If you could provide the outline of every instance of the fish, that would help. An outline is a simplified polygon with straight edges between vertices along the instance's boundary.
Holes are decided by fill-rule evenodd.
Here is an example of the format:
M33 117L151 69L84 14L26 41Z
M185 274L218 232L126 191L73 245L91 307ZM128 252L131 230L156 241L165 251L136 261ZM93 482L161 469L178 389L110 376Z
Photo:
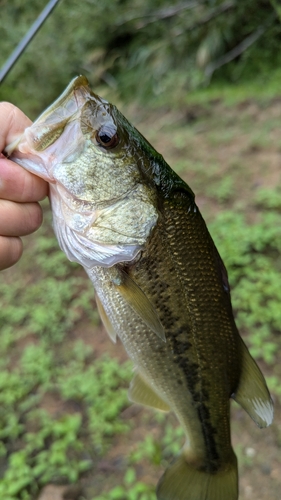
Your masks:
M168 165L164 159L116 107L94 93L85 77L79 75L68 86L61 96L7 148L6 152L13 161L49 182L54 231L61 248L69 259L82 265L94 286L99 314L110 337L115 343L118 336L136 368L128 393L130 401L165 412L173 412L184 430L186 441L180 453L167 468L157 486L157 500L238 500L237 459L231 443L230 416L230 399L235 399L261 429L270 425L273 418L273 403L261 371L250 354L236 327L231 304L230 289L226 269L199 210L192 190Z

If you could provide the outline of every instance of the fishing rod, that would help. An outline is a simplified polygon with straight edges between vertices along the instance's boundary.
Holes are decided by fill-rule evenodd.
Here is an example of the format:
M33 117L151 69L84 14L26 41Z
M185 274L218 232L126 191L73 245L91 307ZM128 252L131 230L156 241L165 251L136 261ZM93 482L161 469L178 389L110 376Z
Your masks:
M50 0L49 2L35 21L30 28L26 34L12 53L6 62L3 66L0 71L0 85L4 79L8 74L18 59L40 28L51 13L59 1L60 0Z

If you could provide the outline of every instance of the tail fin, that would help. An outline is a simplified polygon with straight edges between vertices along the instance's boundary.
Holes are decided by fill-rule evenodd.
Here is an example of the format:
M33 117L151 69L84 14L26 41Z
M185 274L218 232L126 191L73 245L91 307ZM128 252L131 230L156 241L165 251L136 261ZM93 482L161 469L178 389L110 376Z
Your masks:
M238 500L238 483L237 460L233 451L233 458L231 462L225 465L224 470L220 470L215 473L209 473L198 470L191 465L187 463L183 454L180 455L165 472L158 484L156 493L158 500Z

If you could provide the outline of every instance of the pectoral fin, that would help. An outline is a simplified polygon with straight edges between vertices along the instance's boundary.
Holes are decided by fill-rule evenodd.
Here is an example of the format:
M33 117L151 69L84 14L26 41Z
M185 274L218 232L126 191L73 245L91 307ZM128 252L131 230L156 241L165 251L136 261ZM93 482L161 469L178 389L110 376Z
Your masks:
M233 399L240 404L260 428L266 427L272 423L273 417L273 403L271 398L264 378L259 368L254 360L251 356L247 348L241 338L242 369L240 381L238 388L232 396Z
M156 333L161 340L166 341L165 334L163 327L158 317L157 313L155 309L145 294L135 282L130 278L128 274L123 271L120 271L120 282L114 280L113 282L116 287L118 291L130 306L140 317L146 324L150 329Z
M170 409L169 407L154 391L143 379L138 373L137 373L131 382L130 387L128 392L128 396L131 401L139 404L155 408L159 410L168 412Z
M116 340L117 336L109 319L99 298L97 294L95 294L96 301L98 310L100 317L109 336L114 343L116 343Z

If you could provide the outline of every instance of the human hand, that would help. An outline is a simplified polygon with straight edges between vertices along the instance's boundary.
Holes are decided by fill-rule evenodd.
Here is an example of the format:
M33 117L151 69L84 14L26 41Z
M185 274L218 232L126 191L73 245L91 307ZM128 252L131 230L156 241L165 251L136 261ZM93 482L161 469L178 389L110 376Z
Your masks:
M15 163L5 157L2 153L7 145L17 138L32 122L18 108L7 102L2 102L0 105L0 270L10 267L20 259L23 247L20 237L34 232L42 224L42 210L38 202L46 197L48 193L48 184L40 178L30 173Z

